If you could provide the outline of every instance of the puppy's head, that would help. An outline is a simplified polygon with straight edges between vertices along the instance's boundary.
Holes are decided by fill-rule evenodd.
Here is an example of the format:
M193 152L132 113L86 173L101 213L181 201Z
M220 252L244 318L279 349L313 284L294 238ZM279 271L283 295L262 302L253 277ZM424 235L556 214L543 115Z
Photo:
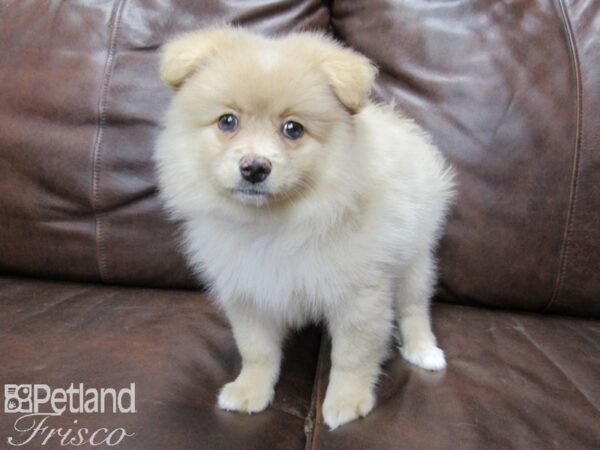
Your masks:
M167 126L176 128L172 136L185 141L186 153L176 156L186 158L188 175L196 178L198 189L211 189L223 200L257 207L268 204L292 203L295 197L309 195L327 175L344 169L341 161L351 134L352 115L358 113L366 103L376 70L365 57L320 35L308 33L293 34L283 38L271 39L230 27L219 27L184 35L167 44L162 51L161 76L175 91Z

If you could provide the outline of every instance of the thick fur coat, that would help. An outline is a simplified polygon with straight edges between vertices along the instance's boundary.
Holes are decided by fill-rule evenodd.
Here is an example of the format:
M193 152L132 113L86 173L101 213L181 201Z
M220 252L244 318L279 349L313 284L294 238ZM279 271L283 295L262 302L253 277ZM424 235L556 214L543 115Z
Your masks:
M368 413L374 405L373 389L391 337L393 322L397 320L402 341L400 349L405 359L428 370L444 369L446 362L431 330L429 304L436 278L434 251L454 193L452 172L426 134L414 122L397 114L392 106L373 105L368 96L376 71L365 57L318 34L300 33L278 38L265 38L240 29L218 27L185 35L164 46L161 76L175 91L155 153L161 194L172 217L182 223L183 246L189 261L229 318L242 358L242 372L220 392L219 404L223 409L254 412L264 409L272 399L281 357L281 344L288 330L312 321L322 321L328 327L332 340L332 370L323 409L325 422L333 428ZM266 180L249 183L241 174L240 161L249 157L268 165ZM301 136L287 137L285 127L290 121Z

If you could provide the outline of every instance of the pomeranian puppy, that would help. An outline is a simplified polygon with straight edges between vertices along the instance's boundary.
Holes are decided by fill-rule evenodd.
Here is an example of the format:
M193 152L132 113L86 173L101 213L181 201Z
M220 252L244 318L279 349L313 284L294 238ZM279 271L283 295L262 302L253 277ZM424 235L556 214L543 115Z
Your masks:
M396 114L392 106L373 105L368 96L377 71L367 58L318 33L298 33L271 39L225 25L184 35L164 45L160 69L162 79L175 90L155 153L160 191L172 217L182 223L183 245L190 264L209 288L230 321L243 364L238 377L221 389L217 402L222 409L252 413L265 409L273 399L286 332L313 320L326 323L332 340L331 369L323 410L324 422L332 429L368 413L374 407L374 388L397 318L401 339L400 352L407 361L428 370L442 370L447 364L430 326L429 302L436 279L434 252L453 193L453 173L425 133L415 123Z

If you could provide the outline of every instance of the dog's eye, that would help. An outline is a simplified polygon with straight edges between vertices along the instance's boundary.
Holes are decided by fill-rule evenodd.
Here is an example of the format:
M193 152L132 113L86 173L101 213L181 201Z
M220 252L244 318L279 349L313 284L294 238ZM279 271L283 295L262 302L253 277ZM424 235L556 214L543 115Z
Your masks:
M301 138L304 133L304 129L302 125L294 121L285 121L282 126L282 134L287 138L291 140L295 140Z
M238 126L238 119L235 115L231 114L225 114L220 116L218 120L218 125L219 129L225 132L232 132L236 130Z

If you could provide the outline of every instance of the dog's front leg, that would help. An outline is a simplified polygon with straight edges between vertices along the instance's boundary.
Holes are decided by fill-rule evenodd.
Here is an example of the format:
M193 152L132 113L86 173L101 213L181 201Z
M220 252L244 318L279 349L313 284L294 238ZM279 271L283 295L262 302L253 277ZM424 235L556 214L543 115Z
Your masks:
M331 361L332 367L330 372L329 383L323 406L323 415L325 423L332 429L369 413L375 404L374 386L380 373L380 366L387 353L393 322L393 295L387 283L382 283L386 286L371 287L360 290L349 300L350 304L339 304L329 312L327 318L332 341Z
M218 402L219 407L226 410L253 413L265 409L273 399L275 385L279 375L281 359L281 347L284 334L284 328L278 321L261 316L252 309L239 305L229 305L225 310L231 324L237 346L242 358L242 368L237 378L223 387L219 395Z

